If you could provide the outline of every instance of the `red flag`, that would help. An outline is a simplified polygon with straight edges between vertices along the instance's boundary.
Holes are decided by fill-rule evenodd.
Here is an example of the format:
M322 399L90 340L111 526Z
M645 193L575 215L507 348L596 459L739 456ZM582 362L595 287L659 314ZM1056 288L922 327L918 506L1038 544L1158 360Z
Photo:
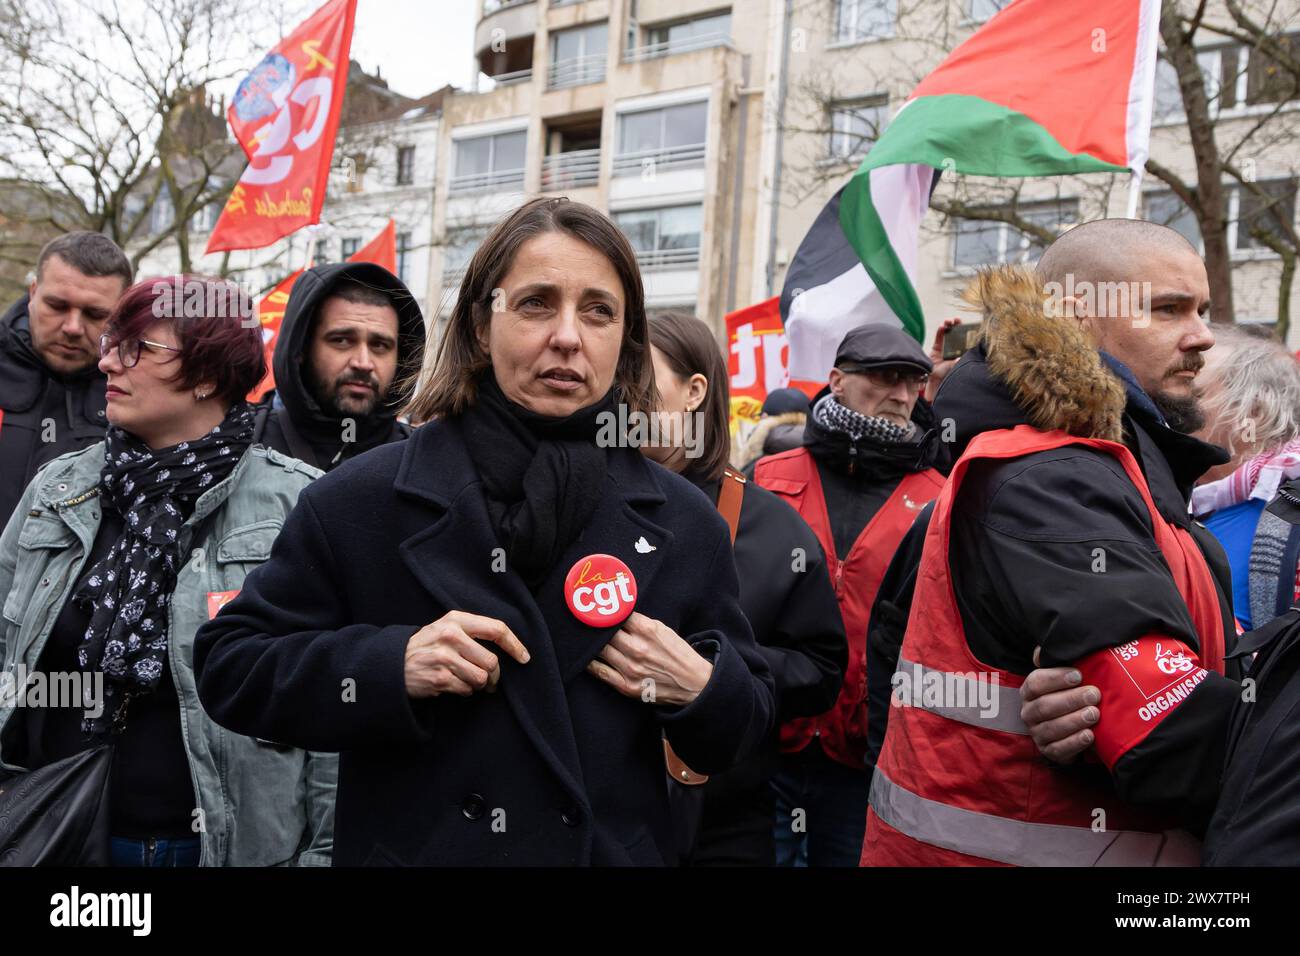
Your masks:
M267 369L265 377L248 395L248 401L255 403L261 400L275 385L272 363L274 350L279 334L286 307L294 284L304 270L298 270L282 281L257 303L257 312L262 331Z
M257 303L257 312L262 328L267 366L267 375L248 396L248 400L255 403L261 400L275 385L272 363L274 350L293 285L304 270L298 270L281 282ZM348 262L367 262L379 265L396 275L396 223L391 218L386 227L368 244L349 257ZM4 414L0 410L0 422Z
M396 229L395 221L390 219L385 228L368 244L360 249L349 258L349 262L367 262L379 265L395 275L397 274Z
M265 247L302 227L319 222L326 191L348 71L357 0L331 0L269 53L240 83L227 115L233 131L250 162L231 194L210 239L206 253Z
M779 388L791 387L800 389L812 398L826 383L790 379L788 368L789 351L786 333L781 321L778 296L728 314L725 318L728 350L728 368L730 379L730 422L733 435L742 421L753 423L759 419L763 402L769 393Z

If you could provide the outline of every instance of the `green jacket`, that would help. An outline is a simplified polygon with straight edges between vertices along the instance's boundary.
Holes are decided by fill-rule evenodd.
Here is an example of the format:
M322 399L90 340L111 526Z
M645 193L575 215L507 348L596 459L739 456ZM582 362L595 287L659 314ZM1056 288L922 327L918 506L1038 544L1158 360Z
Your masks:
M181 551L191 556L179 573L170 608L168 661L181 705L181 727L198 804L194 826L202 837L202 866L330 865L338 755L312 753L230 733L210 719L200 705L193 666L194 636L208 616L209 595L240 590L249 571L267 559L280 528L302 489L322 472L299 461L253 445L226 479L203 493L182 530ZM83 571L102 519L97 490L106 450L103 442L51 461L34 477L0 538L0 595L4 599L0 647L4 668L11 676L22 664L33 673L60 610ZM3 736L16 709L0 708L0 765L9 770L30 769L12 765L3 751Z

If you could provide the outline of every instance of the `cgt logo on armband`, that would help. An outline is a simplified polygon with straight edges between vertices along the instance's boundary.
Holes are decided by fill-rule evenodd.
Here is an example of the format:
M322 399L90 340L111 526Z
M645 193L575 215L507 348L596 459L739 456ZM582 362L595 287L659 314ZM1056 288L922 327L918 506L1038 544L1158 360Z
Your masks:
M593 627L610 627L622 623L633 612L637 598L637 586L634 576L626 564L616 557L606 554L594 554L583 558L573 565L565 578L565 597L569 609L580 622Z

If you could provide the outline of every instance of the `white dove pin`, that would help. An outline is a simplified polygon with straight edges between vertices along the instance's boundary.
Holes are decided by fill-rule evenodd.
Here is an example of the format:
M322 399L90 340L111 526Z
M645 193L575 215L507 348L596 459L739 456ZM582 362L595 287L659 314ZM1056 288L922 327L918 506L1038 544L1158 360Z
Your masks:
M656 546L650 544L643 535L637 541L634 546L635 550L639 553L645 554L657 550Z

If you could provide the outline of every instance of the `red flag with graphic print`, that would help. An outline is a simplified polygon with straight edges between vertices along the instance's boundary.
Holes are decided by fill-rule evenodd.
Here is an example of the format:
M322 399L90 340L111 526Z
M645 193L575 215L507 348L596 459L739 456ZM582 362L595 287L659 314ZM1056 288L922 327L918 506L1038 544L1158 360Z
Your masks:
M320 222L349 68L349 59L357 0L331 0L274 49L240 82L227 115L234 134L250 161L232 192L207 245L207 254L237 249L263 248L303 227Z

